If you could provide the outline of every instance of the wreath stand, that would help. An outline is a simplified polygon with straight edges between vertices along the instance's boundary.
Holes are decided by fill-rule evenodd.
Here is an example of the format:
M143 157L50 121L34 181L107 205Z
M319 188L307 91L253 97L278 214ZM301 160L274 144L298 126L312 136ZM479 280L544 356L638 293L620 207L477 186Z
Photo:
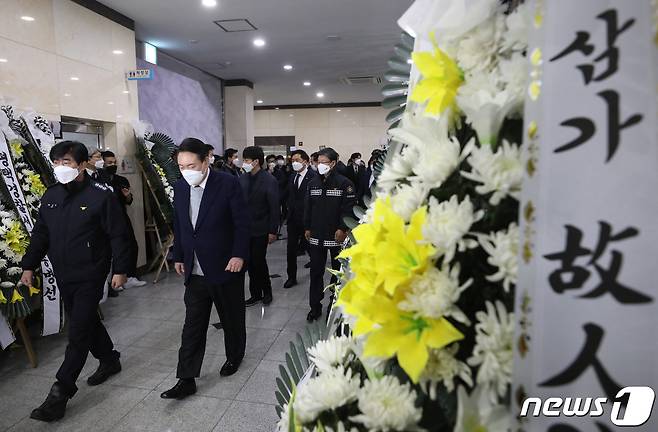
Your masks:
M21 335L24 346L27 356L32 368L37 368L38 364L37 356L32 344L31 338L25 324L24 318L16 318L15 325Z
M144 169L140 163L140 169L143 181L147 188L148 192L145 196L145 210L147 213L147 218L145 226L145 233L154 233L157 241L157 251L156 255L148 266L148 271L150 272L157 268L153 283L157 283L164 267L168 273L170 269L167 259L170 250L173 245L174 237L170 227L166 223L166 237L164 242L160 233L161 229L158 225L157 220L152 212L151 199L156 204L161 220L166 221L165 214L158 199L152 184L146 175Z

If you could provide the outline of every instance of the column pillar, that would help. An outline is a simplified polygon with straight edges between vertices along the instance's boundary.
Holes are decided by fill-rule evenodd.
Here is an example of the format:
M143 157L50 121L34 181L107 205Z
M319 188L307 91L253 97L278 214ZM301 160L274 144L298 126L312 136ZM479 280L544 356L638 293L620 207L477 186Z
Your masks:
M254 98L253 83L247 80L225 80L224 103L225 131L226 135L225 148L234 148L240 151L246 147L254 145Z

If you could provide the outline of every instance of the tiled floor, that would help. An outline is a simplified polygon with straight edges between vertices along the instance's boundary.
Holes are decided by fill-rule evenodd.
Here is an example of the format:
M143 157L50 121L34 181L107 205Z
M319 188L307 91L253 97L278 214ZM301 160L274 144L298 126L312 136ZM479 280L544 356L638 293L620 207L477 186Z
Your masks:
M97 368L97 361L90 355L79 381L79 392L69 403L66 417L61 421L48 425L28 419L30 411L42 402L54 380L54 375L62 360L66 343L65 335L36 338L34 342L39 358L39 368L30 369L23 351L11 350L0 354L0 431L142 431L239 432L274 431L277 419L275 408L275 381L290 340L306 325L305 317L308 310L308 270L302 268L309 258L299 257L298 285L288 291L282 288L285 277L285 239L272 245L268 253L270 273L282 275L272 280L274 291L274 302L268 307L247 308L247 346L246 357L238 372L230 377L219 377L219 369L225 360L222 331L210 326L208 330L208 344L197 394L182 401L169 401L159 398L160 393L174 384L177 354L184 315L183 286L179 277L171 273L157 284L126 290L118 298L110 299L102 306L108 331L122 354L123 372L98 387L87 387L85 380ZM218 321L214 309L211 322Z

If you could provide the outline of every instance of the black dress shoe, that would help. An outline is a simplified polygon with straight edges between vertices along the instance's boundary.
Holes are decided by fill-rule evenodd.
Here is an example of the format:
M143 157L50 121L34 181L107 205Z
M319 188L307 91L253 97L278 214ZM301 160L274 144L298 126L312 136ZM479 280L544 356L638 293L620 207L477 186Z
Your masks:
M309 269L311 267L311 263L309 262L305 264L304 267L304 268Z
M271 304L273 300L272 296L266 296L268 297L264 297L262 301L263 305L267 305Z
M121 370L121 364L118 358L111 361L101 362L98 368L95 373L90 376L87 381L88 385L93 386L99 385L104 382L113 375L118 374Z
M318 319L322 316L322 309L317 310L313 309L308 313L307 318L307 320L308 322L312 322Z
M287 289L292 287L296 285L297 283L296 279L289 279L284 283L283 287Z
M228 376L232 375L237 372L240 365L241 361L237 362L234 362L227 360L222 367L220 371L220 375L223 376Z
M188 396L195 394L197 390L196 386L195 379L191 378L192 379L180 379L175 386L161 394L161 398L166 399L182 399Z
M261 302L262 302L262 296L261 298L257 298L251 297L245 301L245 306L248 307L253 306Z
M37 408L32 411L30 418L41 421L50 422L64 418L67 403L69 399L69 396L62 385L57 381L52 387L45 401Z

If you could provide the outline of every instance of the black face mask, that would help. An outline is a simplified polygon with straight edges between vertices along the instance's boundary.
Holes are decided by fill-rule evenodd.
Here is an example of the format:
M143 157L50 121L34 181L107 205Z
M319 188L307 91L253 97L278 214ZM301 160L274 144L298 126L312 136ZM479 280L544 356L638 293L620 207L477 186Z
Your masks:
M114 165L113 166L109 166L105 167L105 171L110 175L115 175L117 172L118 166Z

